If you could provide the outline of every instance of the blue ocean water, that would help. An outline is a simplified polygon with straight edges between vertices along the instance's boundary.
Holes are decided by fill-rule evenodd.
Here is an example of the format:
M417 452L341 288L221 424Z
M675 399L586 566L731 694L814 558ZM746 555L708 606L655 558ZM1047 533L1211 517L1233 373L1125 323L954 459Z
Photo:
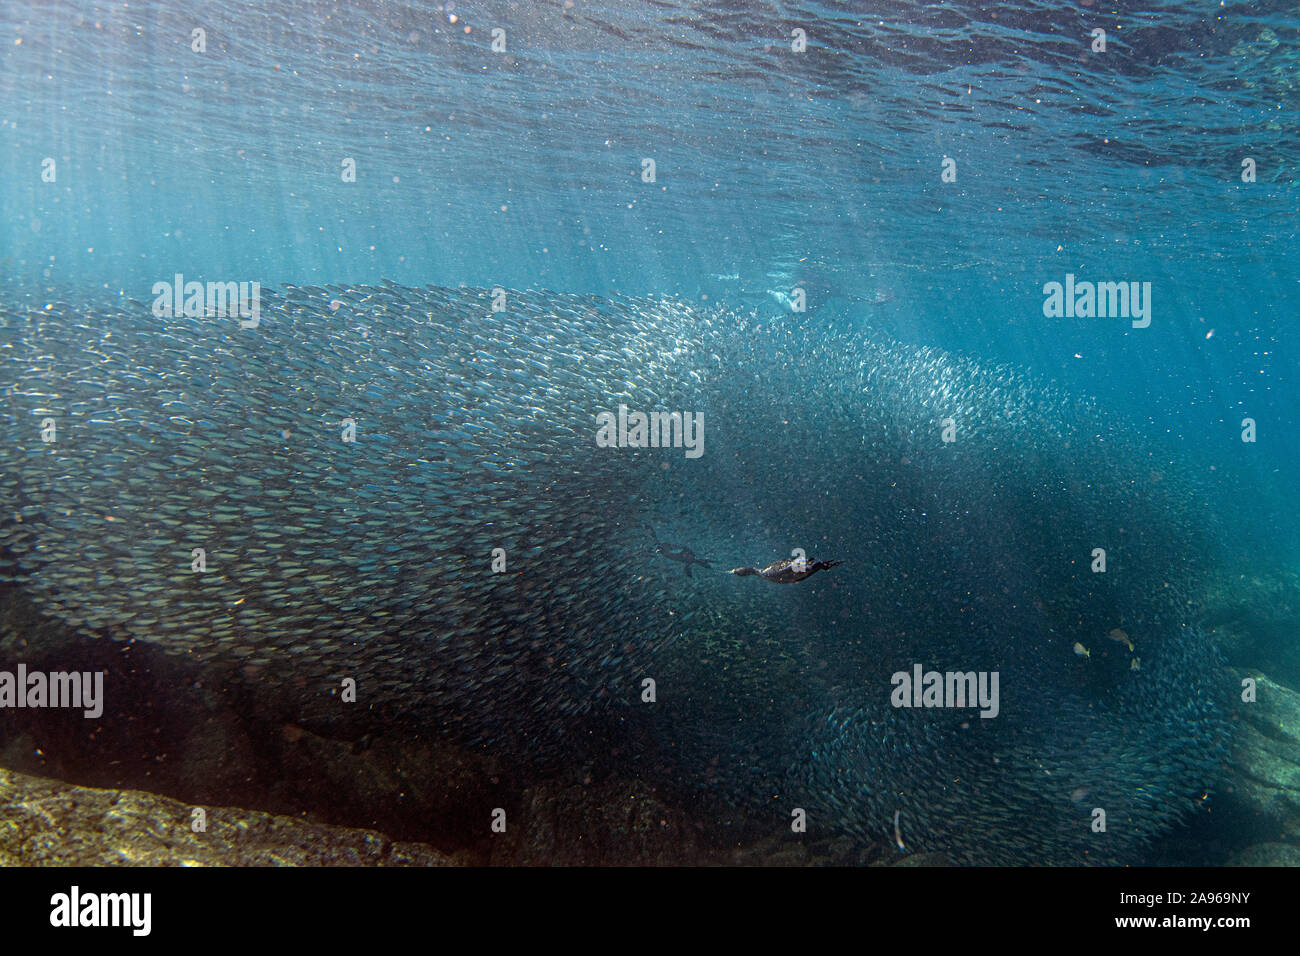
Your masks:
M1300 16L1292 3L800 3L718 2L208 3L10 2L0 9L0 278L14 290L106 290L147 302L155 282L173 277L306 285L396 283L678 296L694 305L724 305L808 339L856 327L1019 370L1066 393L1092 397L1206 488L1228 552L1258 569L1295 569L1300 557L1295 475L1300 467L1300 278L1297 207L1300 160ZM1126 317L1045 316L1045 285L1077 281L1150 283L1150 326L1138 328ZM1241 441L1245 418L1255 420L1257 441ZM806 311L789 308L793 289L805 292Z
M0 263L20 283L107 284L136 295L173 272L307 283L365 280L674 294L741 307L770 304L767 289L804 284L817 322L864 322L905 339L1022 366L1112 402L1243 469L1242 522L1262 511L1295 527L1286 478L1296 470L1297 344L1288 332L1296 309L1296 14L1290 4L915 5L695 3L11 3L0 11L3 119ZM1153 325L1140 331L1112 319L1044 319L1042 286L1065 277L1152 282ZM1261 422L1261 442L1245 450L1235 438L1246 415ZM41 181L44 158L56 160L56 182ZM355 159L356 182L343 182L341 162ZM1242 182L1243 159L1256 161L1256 181ZM1106 30L1106 52L1091 52L1096 28ZM944 158L955 161L956 182L942 181ZM655 183L642 182L643 160L655 161ZM1299 534L1273 540L1294 556ZM194 29L204 30L205 53L192 50ZM503 30L504 52L492 52L493 30ZM806 50L793 52L796 29L806 31Z

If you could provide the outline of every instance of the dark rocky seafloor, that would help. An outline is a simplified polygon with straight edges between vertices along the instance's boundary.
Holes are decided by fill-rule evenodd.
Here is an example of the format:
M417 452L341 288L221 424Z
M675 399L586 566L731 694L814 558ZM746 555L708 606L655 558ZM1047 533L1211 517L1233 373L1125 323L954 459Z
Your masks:
M85 788L0 769L0 865L157 866L436 866L453 864L456 860L426 845L393 841L375 831L338 827L243 809L205 808L204 828L198 833L191 825L193 807L147 792Z
M14 594L0 595L0 650L5 661L55 669L74 658L82 669L104 669L129 678L134 700L94 721L63 711L0 710L0 865L943 865L942 854L908 855L887 844L863 847L850 840L795 836L778 825L766 832L720 808L629 775L619 752L524 777L510 772L496 757L432 739L379 733L344 739L311 732L277 709L276 697L240 668L204 666L164 654L151 646L74 638L30 612ZM1205 599L1205 617L1226 657L1225 680L1257 679L1258 701L1240 704L1232 715L1237 743L1224 787L1207 797L1207 811L1151 847L1151 864L1300 865L1300 574L1221 574ZM197 805L207 807L207 831L192 832L191 812ZM489 817L498 806L507 813L506 833L492 833Z

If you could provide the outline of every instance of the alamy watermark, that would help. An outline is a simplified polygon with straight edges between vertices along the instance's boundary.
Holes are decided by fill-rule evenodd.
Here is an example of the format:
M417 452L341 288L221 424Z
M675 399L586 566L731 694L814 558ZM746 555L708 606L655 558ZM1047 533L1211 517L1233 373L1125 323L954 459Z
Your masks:
M895 708L928 707L966 708L979 706L981 718L995 718L1000 711L999 696L999 672L949 672L925 671L921 664L917 663L910 674L904 671L894 673L891 679L894 689L891 695L891 703Z
M25 664L19 663L15 672L0 671L0 708L59 708L82 709L86 718L95 719L102 715L104 702L103 689L104 672L57 672L28 671Z
M241 328L257 328L260 318L260 282L213 282L185 281L182 274L175 274L173 282L159 281L151 288L155 299L152 308L154 316L159 318L184 317L196 318L238 316Z
M1132 328L1147 328L1151 320L1151 282L1106 282L1076 281L1074 274L1066 274L1064 284L1054 281L1047 282L1043 287L1044 300L1043 315L1049 318L1104 318L1111 317L1132 319Z
M82 892L79 886L73 885L68 893L55 893L51 899L50 926L65 928L90 927L131 927L134 936L148 936L151 931L151 892L105 893Z
M620 405L618 413L603 411L596 415L597 430L595 443L602 448L670 448L684 448L686 459L700 458L704 450L704 417L702 412L649 412L629 411L626 405Z

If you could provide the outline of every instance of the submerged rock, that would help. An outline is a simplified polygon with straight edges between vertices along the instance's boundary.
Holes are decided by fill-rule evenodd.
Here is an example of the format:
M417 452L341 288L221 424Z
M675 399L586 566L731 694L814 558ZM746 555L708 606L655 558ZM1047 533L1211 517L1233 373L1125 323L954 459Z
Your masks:
M1235 793L1254 813L1280 823L1285 831L1300 836L1300 693L1257 672L1233 670L1239 679L1255 679L1256 701L1238 704L1240 726L1233 755Z
M455 859L420 843L395 842L375 831L342 828L237 808L206 807L206 832L192 832L191 823L194 807L150 793L86 788L0 769L0 864L28 866L438 866L455 864Z
M1281 843L1264 843L1250 846L1234 856L1226 865L1242 867L1300 867L1300 847Z
M1205 623L1213 632L1219 646L1233 666L1262 667L1274 679L1293 686L1300 685L1300 573L1284 569L1260 570L1248 569L1215 575L1203 598Z

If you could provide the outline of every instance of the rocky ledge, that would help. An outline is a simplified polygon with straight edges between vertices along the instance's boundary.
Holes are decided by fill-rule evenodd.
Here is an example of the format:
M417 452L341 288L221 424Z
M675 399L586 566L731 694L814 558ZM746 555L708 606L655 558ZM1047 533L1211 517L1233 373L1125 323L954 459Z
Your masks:
M204 830L194 831L195 807L161 796L141 791L86 788L0 769L0 866L113 866L412 866L453 865L456 861L424 844L395 842L376 831L332 826L257 811L203 806Z

